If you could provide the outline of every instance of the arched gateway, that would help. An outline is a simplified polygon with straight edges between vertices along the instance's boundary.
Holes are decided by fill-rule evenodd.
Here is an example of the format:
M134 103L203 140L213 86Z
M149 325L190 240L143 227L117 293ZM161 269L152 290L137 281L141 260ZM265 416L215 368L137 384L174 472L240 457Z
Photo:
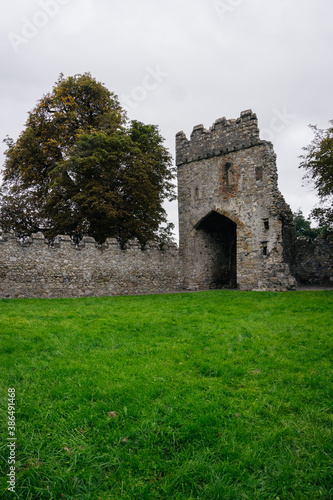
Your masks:
M217 289L220 288L235 288L237 284L236 262L237 248L237 224L225 216L220 214L215 211L212 211L195 225L195 230L199 233L199 238L203 243L199 261L206 279L207 288Z
M178 169L178 190L180 253L184 268L185 287L189 289L238 288L245 290L260 289L279 290L294 289L295 281L290 272L290 265L293 261L294 235L292 212L277 187L276 157L270 142L260 140L256 114L249 110L243 112L237 120L218 119L209 131L201 125L195 127L189 141L182 131L176 135L176 162Z

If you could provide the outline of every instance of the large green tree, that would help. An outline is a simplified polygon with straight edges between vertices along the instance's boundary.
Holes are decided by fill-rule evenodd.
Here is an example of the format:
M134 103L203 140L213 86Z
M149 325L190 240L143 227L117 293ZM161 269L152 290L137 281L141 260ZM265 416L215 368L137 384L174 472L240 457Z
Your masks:
M110 237L115 237L123 246L129 239L137 238L142 246L154 239L161 242L170 235L172 225L168 223L162 202L174 199L174 172L170 155L163 145L163 140L156 126L143 124L137 121L128 122L116 96L88 74L65 78L61 74L51 93L44 96L29 114L25 128L15 143L11 138L6 138L7 147L0 198L0 226L7 231L12 230L22 237L41 230L49 239L59 234L68 234L77 242L85 235L93 236L100 244Z
M319 196L321 202L321 206L316 208L312 211L311 216L317 220L320 227L324 229L328 233L333 234L333 209L332 205L333 197L333 120L331 120L328 129L320 129L316 126L310 125L314 133L314 138L310 144L302 149L306 152L301 157L301 162L300 167L305 169L305 174L304 178L313 184Z

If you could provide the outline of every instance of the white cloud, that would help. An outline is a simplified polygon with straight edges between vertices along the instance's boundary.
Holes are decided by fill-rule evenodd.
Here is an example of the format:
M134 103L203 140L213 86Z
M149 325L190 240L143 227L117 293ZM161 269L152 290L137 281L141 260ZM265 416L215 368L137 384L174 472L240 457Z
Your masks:
M202 123L209 128L218 117L236 118L242 110L250 108L257 113L260 129L270 128L274 110L286 110L296 118L274 135L274 146L278 156L279 182L282 193L295 211L300 206L307 215L316 202L315 194L302 186L302 172L298 169L300 149L313 138L307 126L310 122L326 128L333 115L331 94L332 82L331 54L332 40L331 22L333 11L332 0L243 0L220 0L234 7L222 20L214 7L214 0L125 0L121 2L106 0L45 0L58 3L59 8L27 43L22 44L20 52L15 52L8 38L10 32L22 34L23 18L33 22L41 8L40 1L18 0L6 5L6 15L0 19L0 32L3 42L0 54L2 72L0 133L3 138L7 133L15 138L21 131L29 111L43 94L50 91L60 72L69 75L88 71L111 90L121 95L131 93L135 87L142 87L148 68L159 66L169 75L130 111L130 117L158 125L169 149L174 155L174 136L181 129L189 135L194 125ZM171 220L177 222L175 205L168 208Z

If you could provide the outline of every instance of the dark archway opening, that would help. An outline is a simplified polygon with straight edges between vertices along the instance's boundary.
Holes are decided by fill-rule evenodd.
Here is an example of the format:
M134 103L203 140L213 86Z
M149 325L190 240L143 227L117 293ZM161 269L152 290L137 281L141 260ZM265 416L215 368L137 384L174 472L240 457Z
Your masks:
M204 269L202 269L205 275L205 281L210 289L237 288L237 270L236 266L237 258L237 224L228 218L214 211L212 211L194 227L203 242L201 253L202 264Z

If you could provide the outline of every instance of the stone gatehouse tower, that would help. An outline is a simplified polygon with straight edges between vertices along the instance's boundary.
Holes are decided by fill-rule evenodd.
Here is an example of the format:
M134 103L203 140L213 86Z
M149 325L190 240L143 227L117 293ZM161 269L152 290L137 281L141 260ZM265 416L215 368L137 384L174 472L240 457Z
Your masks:
M276 157L271 142L260 140L256 114L247 109L237 120L218 119L208 132L202 125L195 126L189 141L183 131L176 134L176 162L178 169L178 190L180 253L184 268L185 288L192 290L225 288L280 290L295 289L295 281L292 271L295 236L292 213L278 188L277 179Z

